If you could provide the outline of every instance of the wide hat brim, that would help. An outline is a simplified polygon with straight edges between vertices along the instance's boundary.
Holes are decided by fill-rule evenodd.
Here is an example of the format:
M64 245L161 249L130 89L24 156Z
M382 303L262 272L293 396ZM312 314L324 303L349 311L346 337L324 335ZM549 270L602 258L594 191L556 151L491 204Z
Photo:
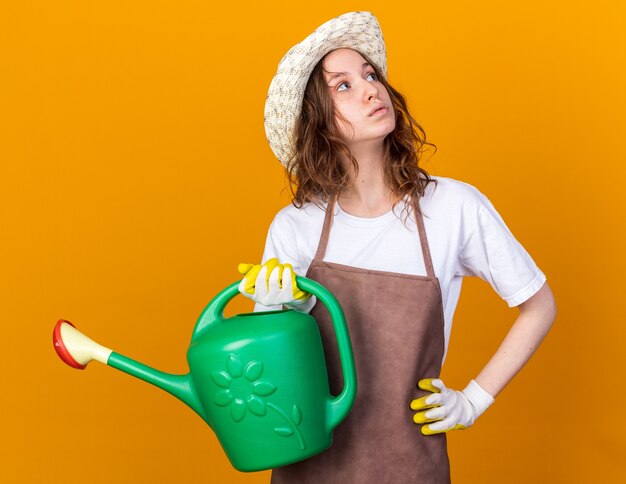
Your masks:
M294 152L294 127L302 106L304 92L309 78L315 66L327 53L340 48L349 48L357 51L369 58L386 78L386 50L381 28L375 16L369 12L350 12L327 21L302 41L290 49L281 60L276 73L270 85L265 106L264 120L266 133L271 149L282 164L286 167Z

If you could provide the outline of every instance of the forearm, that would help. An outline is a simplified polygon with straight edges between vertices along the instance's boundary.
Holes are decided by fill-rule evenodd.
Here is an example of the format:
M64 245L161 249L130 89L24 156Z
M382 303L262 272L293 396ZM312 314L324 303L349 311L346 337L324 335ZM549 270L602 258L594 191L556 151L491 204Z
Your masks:
M556 315L556 307L549 285L545 285L533 296L519 307L520 312L516 320L496 352L475 380L482 388L494 397L498 395L502 390L527 362L540 344L551 327Z
M422 425L421 434L428 435L467 428L493 403L494 399L530 358L549 330L555 318L556 308L549 286L545 284L538 292L519 306L520 313L498 350L478 376L462 391L447 389L441 380L422 379L418 382L419 388L433 393L411 401L410 408L419 411L413 417L414 422Z

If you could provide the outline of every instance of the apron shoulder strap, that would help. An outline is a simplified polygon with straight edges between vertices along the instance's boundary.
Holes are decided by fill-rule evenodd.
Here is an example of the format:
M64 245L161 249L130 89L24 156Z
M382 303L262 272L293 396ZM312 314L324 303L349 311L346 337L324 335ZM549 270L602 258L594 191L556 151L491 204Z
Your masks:
M326 212L321 235L317 250L315 255L314 260L322 261L325 255L328 243L331 225L332 225L333 215L335 205L337 197L338 196L334 195L330 197L330 198L326 208Z
M419 205L419 199L415 199L413 203L413 212L416 222L418 230L424 263L428 277L435 278L434 268L428 242L422 214Z

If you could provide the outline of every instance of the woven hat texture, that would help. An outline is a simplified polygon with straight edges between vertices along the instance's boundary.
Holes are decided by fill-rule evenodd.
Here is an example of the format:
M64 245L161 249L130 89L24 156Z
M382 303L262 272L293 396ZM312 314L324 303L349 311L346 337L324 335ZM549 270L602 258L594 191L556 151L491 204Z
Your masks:
M340 48L348 48L353 49L368 57L386 77L386 52L384 40L380 26L375 16L369 12L350 12L330 20L319 27L311 34L288 51L279 63L277 71L270 85L265 106L264 118L266 134L271 148L281 163L286 166L293 154L294 142L293 132L296 120L301 110L305 88L312 71L316 65L327 53Z

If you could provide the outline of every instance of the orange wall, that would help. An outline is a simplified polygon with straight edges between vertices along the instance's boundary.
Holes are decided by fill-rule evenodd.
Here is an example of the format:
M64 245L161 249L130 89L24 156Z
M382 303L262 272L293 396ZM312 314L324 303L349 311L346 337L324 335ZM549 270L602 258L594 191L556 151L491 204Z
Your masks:
M3 3L0 13L0 299L4 322L2 361L7 376L1 398L0 482L268 482L269 473L241 474L231 468L209 427L171 396L95 362L83 373L63 365L52 349L51 332L56 319L67 318L100 343L169 372L185 372L184 355L195 319L208 300L237 277L236 263L260 259L267 228L275 212L289 201L280 168L266 142L262 120L266 91L281 55L323 21L352 9L372 10L379 18L387 41L390 79L410 100L414 113L440 151L424 165L432 173L471 182L487 195L547 275L560 307L557 323L536 356L472 429L449 436L453 478L461 483L616 482L625 480L624 350L623 275L626 268L624 214L626 99L626 10L618 1L434 2L349 1L345 2L229 2L75 1ZM461 299L444 376L451 386L462 387L484 364L516 315L482 281L468 280ZM238 298L231 311L246 311L250 305Z

